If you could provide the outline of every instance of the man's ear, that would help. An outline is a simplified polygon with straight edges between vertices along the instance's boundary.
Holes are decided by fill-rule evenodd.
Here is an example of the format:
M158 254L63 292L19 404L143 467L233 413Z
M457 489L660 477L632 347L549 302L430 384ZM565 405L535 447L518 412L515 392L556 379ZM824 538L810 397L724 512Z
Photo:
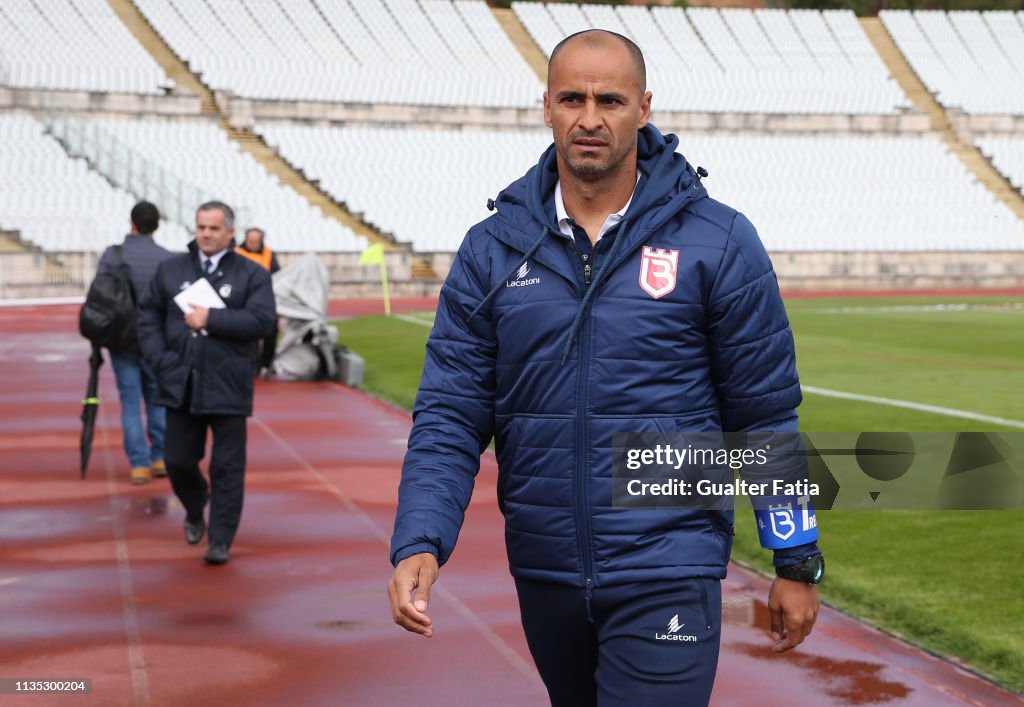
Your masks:
M550 106L550 99L549 92L545 91L543 95L544 103L544 118L546 126L550 128L552 124Z
M648 90L644 95L641 101L641 116L638 125L638 129L644 128L648 123L650 119L650 115L652 98L652 93Z

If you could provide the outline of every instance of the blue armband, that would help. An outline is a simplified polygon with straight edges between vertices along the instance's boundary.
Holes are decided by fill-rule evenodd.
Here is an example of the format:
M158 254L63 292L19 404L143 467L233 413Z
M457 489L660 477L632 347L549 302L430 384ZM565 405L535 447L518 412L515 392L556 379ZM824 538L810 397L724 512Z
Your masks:
M815 513L810 497L806 496L784 496L754 498L755 514L760 542L763 548L776 549L794 547L818 541L818 533Z

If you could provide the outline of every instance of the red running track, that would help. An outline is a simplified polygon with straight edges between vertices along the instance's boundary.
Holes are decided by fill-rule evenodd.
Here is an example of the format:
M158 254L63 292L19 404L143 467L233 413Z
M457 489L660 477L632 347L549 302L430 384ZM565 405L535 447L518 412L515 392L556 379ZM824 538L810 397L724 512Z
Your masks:
M181 528L183 512L164 479L133 488L120 444L116 391L109 365L104 366L97 440L88 478L78 480L78 416L87 370L87 345L75 334L75 306L0 309L0 383L4 392L0 423L0 678L92 679L92 694L71 699L66 695L0 696L0 704L177 705L181 704L538 705L547 702L526 648L503 548L502 523L495 501L496 468L486 457L459 546L434 593L431 608L438 632L429 640L407 634L392 624L383 589L390 574L387 550L401 460L409 425L409 416L360 393L331 384L259 383L250 434L246 508L229 565L209 568L201 560L203 548L186 545ZM726 627L713 705L807 704L1024 705L1023 701L960 669L825 608L809 644L783 656L770 653L764 579L734 565L725 584Z

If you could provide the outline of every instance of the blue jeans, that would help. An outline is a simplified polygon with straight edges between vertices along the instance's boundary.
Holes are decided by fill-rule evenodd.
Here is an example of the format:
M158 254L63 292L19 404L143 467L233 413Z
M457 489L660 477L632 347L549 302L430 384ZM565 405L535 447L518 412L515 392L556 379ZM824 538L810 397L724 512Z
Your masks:
M164 459L164 436L166 424L166 409L154 403L157 396L157 380L153 371L138 354L127 352L111 352L110 357L118 387L121 405L121 421L125 451L132 467L150 467L152 462ZM147 425L144 433L141 413L143 399L145 403Z

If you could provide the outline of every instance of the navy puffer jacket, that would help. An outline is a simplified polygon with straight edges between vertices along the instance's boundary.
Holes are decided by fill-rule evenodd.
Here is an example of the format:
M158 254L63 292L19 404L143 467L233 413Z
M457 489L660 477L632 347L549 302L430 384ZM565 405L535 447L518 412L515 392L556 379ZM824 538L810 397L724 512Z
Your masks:
M403 471L391 551L392 563L419 552L434 552L442 564L452 554L483 451L494 436L499 468L498 497L506 522L506 544L513 576L580 587L698 576L724 577L732 540L732 512L611 508L612 433L770 429L794 432L801 395L796 371L793 339L771 263L751 223L740 213L710 198L693 168L675 150L679 140L648 126L639 132L638 163L642 176L621 226L597 243L589 287L572 241L557 229L553 204L557 170L553 145L534 168L498 196L495 214L469 230L443 287L430 339ZM660 263L643 263L645 247L664 250ZM664 261L675 253L677 264L674 284Z

